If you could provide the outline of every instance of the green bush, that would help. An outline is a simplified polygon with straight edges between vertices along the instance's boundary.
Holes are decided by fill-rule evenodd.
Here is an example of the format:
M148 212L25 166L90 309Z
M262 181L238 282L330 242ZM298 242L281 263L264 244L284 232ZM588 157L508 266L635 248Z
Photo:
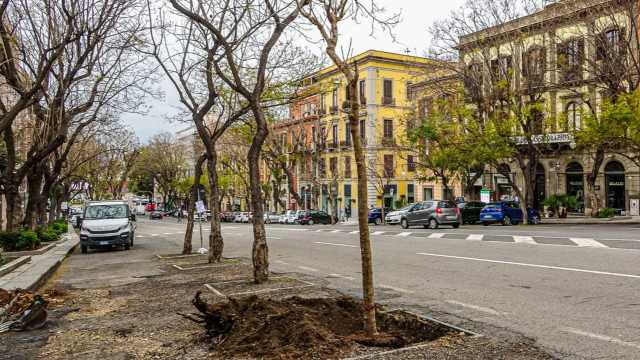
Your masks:
M2 247L4 251L16 251L19 235L19 233L15 232L0 232L0 247Z
M603 208L597 213L597 217L600 218L610 218L614 216L616 212L616 210L611 208Z
M31 250L35 249L40 245L40 241L35 231L29 230L23 230L19 232L19 233L16 245L16 250L18 251L27 250Z
M41 242L51 242L56 241L60 239L60 234L50 227L38 233L38 237Z
M58 234L58 235L66 233L68 230L68 224L65 222L56 221L48 228L51 230L52 230Z

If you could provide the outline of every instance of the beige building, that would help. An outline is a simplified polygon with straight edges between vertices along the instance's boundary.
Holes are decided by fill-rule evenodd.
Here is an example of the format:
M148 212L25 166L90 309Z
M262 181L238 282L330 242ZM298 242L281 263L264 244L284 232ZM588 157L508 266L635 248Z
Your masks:
M574 211L582 212L588 210L596 195L601 205L616 209L620 212L629 210L629 200L640 194L640 175L638 166L618 152L606 153L598 169L594 189L589 189L587 180L594 166L594 155L590 149L576 150L575 135L583 129L590 110L599 113L604 100L615 95L616 91L630 92L631 80L638 77L637 68L628 65L630 54L638 54L637 17L638 1L588 0L564 0L556 2L533 14L462 37L459 46L461 65L470 78L464 80L468 94L479 93L486 97L496 96L496 83L505 81L514 93L531 98L530 94L537 93L544 113L533 126L540 141L546 144L536 167L534 203L536 207L542 208L542 200L552 194L570 194L578 197L578 205ZM484 177L481 185L492 190L495 198L513 194L505 178L494 169ZM501 164L511 173L519 187L523 185L523 177L515 163Z

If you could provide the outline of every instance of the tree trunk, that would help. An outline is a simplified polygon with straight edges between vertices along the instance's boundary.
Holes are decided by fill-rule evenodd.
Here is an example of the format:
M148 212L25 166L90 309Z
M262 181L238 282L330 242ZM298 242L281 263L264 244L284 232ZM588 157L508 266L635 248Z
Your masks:
M209 250L208 259L209 263L220 262L222 258L224 243L221 231L221 226L219 217L220 209L219 205L220 191L218 186L217 161L217 155L214 143L207 159L207 167L209 178L210 190L209 205L211 213L211 222L210 220L211 231L209 241Z
M268 134L268 129L265 117L263 111L256 105L252 110L257 126L248 154L250 191L250 201L253 213L253 226L254 240L252 250L252 254L254 277L254 281L258 284L266 282L269 276L268 248L264 223L263 199L260 181L260 170L259 165L261 148Z
M36 168L27 175L28 193L28 197L23 221L22 225L34 231L38 223L37 215L37 211L40 206L42 201L46 201L44 196L41 196L43 177L43 173Z
M377 334L376 314L375 308L372 252L368 224L368 210L367 201L368 197L367 180L366 157L361 143L359 125L359 103L357 98L358 90L357 86L358 82L358 72L357 65L353 76L348 85L350 89L349 94L350 110L348 115L351 133L354 149L354 155L357 167L358 182L357 186L358 200L358 212L359 232L361 256L364 318L365 318L365 329L368 335L373 335Z
M18 185L10 184L5 186L6 214L6 230L10 232L16 231L19 229L21 217L21 198L19 192Z
M200 185L200 180L202 173L202 165L205 159L205 155L201 155L197 160L195 165L194 178L194 183L191 190L191 194L188 199L187 210L188 210L187 225L185 234L184 238L182 254L192 254L192 238L194 225L194 221L195 203L198 197L198 193ZM182 212L182 209L178 210Z
M589 192L589 206L591 210L591 216L596 217L600 209L600 199L598 193L596 189L597 178L601 167L604 162L605 158L605 152L603 147L599 146L596 150L594 158L594 163L592 169L590 173L587 177L587 188Z

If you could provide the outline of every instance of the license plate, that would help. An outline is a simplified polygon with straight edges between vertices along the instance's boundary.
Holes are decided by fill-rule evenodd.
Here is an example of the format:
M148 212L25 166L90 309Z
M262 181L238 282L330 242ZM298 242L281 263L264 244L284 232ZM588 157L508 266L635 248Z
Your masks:
M484 217L485 219L489 219L493 217L490 215L485 215Z
M99 244L102 245L109 245L109 242L107 241L100 241Z

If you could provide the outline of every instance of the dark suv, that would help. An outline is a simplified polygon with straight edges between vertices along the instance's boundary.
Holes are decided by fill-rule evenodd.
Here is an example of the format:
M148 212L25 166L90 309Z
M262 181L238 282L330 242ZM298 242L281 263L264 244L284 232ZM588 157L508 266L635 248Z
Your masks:
M297 221L299 223L302 225L309 224L307 225L320 224L332 224L332 219L330 215L323 211L308 210L306 211L302 211L299 215Z
M418 202L402 216L400 223L404 229L414 226L421 225L426 228L435 229L442 225L450 225L455 228L458 228L462 222L460 211L456 204L450 201L435 201L428 201Z

